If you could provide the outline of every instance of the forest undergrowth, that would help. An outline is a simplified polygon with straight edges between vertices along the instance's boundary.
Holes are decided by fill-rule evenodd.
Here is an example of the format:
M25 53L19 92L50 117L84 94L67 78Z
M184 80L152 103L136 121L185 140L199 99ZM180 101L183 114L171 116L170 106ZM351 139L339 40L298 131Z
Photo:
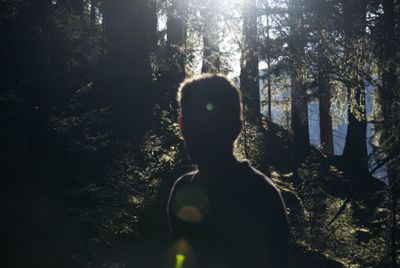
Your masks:
M386 198L385 185L380 181L368 175L364 175L362 186L358 186L351 174L358 171L347 171L339 157L327 158L312 146L306 161L294 173L291 152L292 141L290 132L268 121L261 130L249 125L241 134L235 153L239 159L247 158L259 169L269 175L280 190L286 203L291 226L291 267L386 267L381 262L387 252L387 232L385 226L388 211L385 207ZM168 248L168 227L165 208L169 190L174 180L184 173L195 168L186 157L183 146L176 123L164 113L161 117L164 136L149 132L137 153L129 152L129 147L118 154L110 165L108 183L91 186L82 190L81 194L94 201L83 215L77 215L78 219L96 230L86 243L79 245L74 249L78 252L84 252L81 247L92 249L80 257L78 262L86 262L89 268L99 265L106 267L127 267L133 264L141 264L146 261L155 265L160 262ZM93 246L96 242L100 247L102 254L94 255ZM134 162L140 156L141 162Z

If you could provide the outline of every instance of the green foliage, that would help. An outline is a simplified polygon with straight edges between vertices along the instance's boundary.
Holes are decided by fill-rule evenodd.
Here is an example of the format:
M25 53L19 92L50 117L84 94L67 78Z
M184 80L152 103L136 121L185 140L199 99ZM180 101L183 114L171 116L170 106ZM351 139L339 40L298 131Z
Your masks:
M285 154L285 146L290 148L291 139L285 130L267 122L263 131L258 130L253 126L247 124L237 143L236 154L237 158L246 158L246 154L253 164L265 172L269 173L271 178L279 188L286 203L292 230L292 238L295 243L305 248L313 254L321 254L342 264L347 267L371 267L376 265L386 258L388 249L387 244L386 218L389 216L383 199L384 193L380 193L374 188L366 187L354 196L354 200L348 204L335 220L332 219L339 211L352 190L351 183L351 177L336 162L326 159L314 149L306 162L297 171L296 177L292 172L288 172L292 166L290 152L285 161L278 161L270 154L279 154L282 158ZM378 183L379 189L383 189L382 185ZM367 199L372 195L372 200ZM248 143L245 147L246 139Z
M304 213L300 214L289 213L289 217L294 223L293 233L297 242L326 256L337 260L349 267L371 267L379 263L386 258L387 250L385 224L384 220L388 212L381 208L384 204L379 199L365 200L360 195L356 195L353 202L350 202L332 223L333 218L345 202L345 197L350 194L349 179L344 171L328 162L315 152L298 171L298 177L292 189L301 202ZM369 208L365 208L362 220L358 219L359 211L364 202L374 203ZM364 190L370 195L380 195L371 190Z
M265 158L265 151L262 149L265 148L264 141L263 130L256 126L250 123L246 122L238 139L236 143L235 152L235 156L239 159L246 159L250 160L250 162L255 164L258 169Z

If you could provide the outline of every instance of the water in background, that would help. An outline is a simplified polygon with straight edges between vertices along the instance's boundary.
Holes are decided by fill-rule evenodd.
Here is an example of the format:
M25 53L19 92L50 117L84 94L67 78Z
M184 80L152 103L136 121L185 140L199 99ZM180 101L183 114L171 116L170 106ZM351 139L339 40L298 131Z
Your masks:
M290 125L290 88L282 89L281 85L274 85L275 88L280 88L280 94L274 94L273 98L273 103L271 111L272 115L272 121L281 125L288 129ZM313 145L317 148L320 148L319 110L319 105L318 100L309 103L308 107L310 142ZM347 118L347 106L344 106L344 111L343 118L339 124L335 125L333 131L334 153L336 155L342 155L345 143L347 128L347 123L344 118ZM373 113L373 101L374 87L370 83L366 83L366 107L367 117ZM367 123L367 141L366 139L368 154L373 152L372 140L374 133L373 125L371 123ZM386 166L379 169L373 174L375 177L387 182L387 175ZM267 115L267 109L266 105L263 105L263 114ZM261 92L261 101L265 100L265 92ZM372 169L375 163L371 161L369 168ZM265 88L265 84L260 84L260 88Z

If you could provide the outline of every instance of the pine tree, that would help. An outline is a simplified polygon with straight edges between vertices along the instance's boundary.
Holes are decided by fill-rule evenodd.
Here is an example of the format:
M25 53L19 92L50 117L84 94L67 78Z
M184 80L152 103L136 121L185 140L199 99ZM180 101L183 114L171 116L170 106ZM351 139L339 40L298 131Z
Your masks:
M185 75L186 54L185 48L188 28L187 24L189 16L189 10L188 1L172 0L167 9L167 43L166 43L168 67L167 79L166 83L167 83L166 91L168 106L171 102L174 106L176 95L176 90L180 82L184 79Z
M106 53L101 77L98 85L101 92L102 100L110 106L112 110L112 115L111 124L117 135L121 135L127 137L140 137L152 124L152 108L154 93L152 89L152 70L150 64L150 55L152 40L156 27L151 19L155 16L151 1L142 0L138 1L122 0L117 1L105 0L103 4L103 9L105 48Z
M216 73L220 72L221 67L219 45L219 32L217 19L218 11L213 1L202 1L203 6L201 11L201 15L203 19L203 55L202 66L201 73Z
M346 84L348 95L348 126L344 150L343 157L351 161L355 170L368 170L367 160L366 129L367 125L365 103L365 77L363 73L364 61L363 53L365 49L367 4L366 0L358 1L353 0L349 1L343 1L344 41L344 46L347 62L347 71L350 75L347 80Z
M387 159L387 169L389 185L389 198L390 202L389 206L391 213L389 228L390 228L391 267L397 267L398 245L398 207L400 187L400 169L399 165L400 161L399 141L400 97L400 89L399 76L397 71L400 66L399 61L399 57L396 53L399 49L399 26L397 23L400 18L399 10L400 3L393 0L383 0L383 14L380 19L380 27L378 30L381 34L378 40L378 44L380 55L381 76L382 84L379 88L379 97L383 121L382 128L383 134L381 139L381 143Z
M291 61L290 71L291 79L291 126L294 137L294 155L295 165L298 166L305 158L309 150L310 141L309 140L308 112L307 101L307 90L305 81L306 77L305 55L304 48L306 44L305 36L303 10L303 4L301 0L291 0L289 3L290 28L289 45Z
M257 0L253 0L243 6L243 27L242 31L243 35L243 41L241 61L240 86L243 96L243 101L245 112L245 119L250 122L261 128L262 126L261 122L260 99L259 76L258 63L259 65L258 52L258 39L257 16Z

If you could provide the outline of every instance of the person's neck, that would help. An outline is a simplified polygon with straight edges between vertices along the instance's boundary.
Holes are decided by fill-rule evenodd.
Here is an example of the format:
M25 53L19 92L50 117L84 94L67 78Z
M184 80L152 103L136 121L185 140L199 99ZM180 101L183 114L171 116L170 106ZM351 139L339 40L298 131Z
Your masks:
M215 155L204 161L198 161L197 165L199 172L200 177L204 180L205 179L206 181L208 177L214 175L219 174L230 167L231 167L237 163L238 161L235 157L232 152L227 152L227 153Z

